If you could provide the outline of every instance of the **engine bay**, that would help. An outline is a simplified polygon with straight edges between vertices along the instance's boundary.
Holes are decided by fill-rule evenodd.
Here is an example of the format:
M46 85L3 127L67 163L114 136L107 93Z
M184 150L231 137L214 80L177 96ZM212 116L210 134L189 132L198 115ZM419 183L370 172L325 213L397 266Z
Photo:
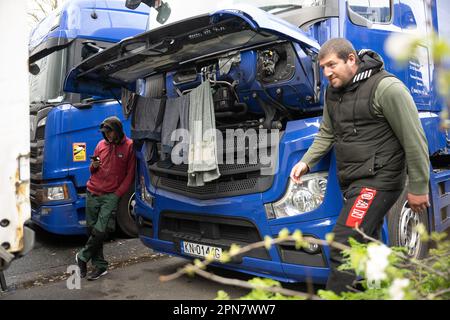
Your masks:
M213 98L216 123L216 128L220 130L232 128L276 129L281 130L285 128L287 121L304 118L321 113L321 107L314 88L314 65L310 56L300 47L286 41L279 42L245 51L232 51L218 56L205 58L184 64L178 70L170 71L165 74L165 86L164 90L167 97L175 98L188 93L205 81L209 81L211 85ZM150 87L155 76L146 79L146 88Z

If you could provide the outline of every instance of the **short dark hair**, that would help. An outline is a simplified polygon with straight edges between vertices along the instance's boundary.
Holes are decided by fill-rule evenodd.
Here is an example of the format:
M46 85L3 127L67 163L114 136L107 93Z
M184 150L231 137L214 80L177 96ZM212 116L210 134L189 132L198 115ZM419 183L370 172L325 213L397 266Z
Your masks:
M348 58L349 54L353 53L359 62L358 56L351 42L343 38L334 38L327 41L322 45L318 57L319 61L324 58L328 55L333 53L337 55L337 57L343 60L346 62Z

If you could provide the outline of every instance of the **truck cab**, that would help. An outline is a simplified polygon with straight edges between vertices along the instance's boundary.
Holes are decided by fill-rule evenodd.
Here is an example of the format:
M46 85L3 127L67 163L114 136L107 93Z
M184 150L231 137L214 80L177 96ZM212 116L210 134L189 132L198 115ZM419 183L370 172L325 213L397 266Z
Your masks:
M155 98L180 99L208 81L213 96L217 151L223 162L218 163L219 177L198 186L189 185L190 164L174 156L185 154L184 138L179 139L172 150L171 163L166 160L161 142L156 140L158 158L154 159L147 156L150 145L145 142L137 153L136 214L140 237L144 244L158 251L187 258L206 257L212 250L217 258L234 243L242 246L262 240L266 236L276 237L284 227L293 232L298 229L305 235L322 239L332 230L344 200L337 179L335 158L333 150L305 176L301 185L295 185L289 178L290 171L308 149L318 131L323 109L323 97L327 82L319 70L317 56L321 44L333 37L344 37L353 43L357 51L368 48L378 52L384 60L386 69L404 82L414 98L428 142L431 167L430 190L431 206L426 214L419 214L410 210L404 193L388 214L381 238L388 244L407 247L410 256L418 258L426 255L427 245L419 239L415 226L422 222L430 230L443 231L450 225L450 173L448 160L449 134L439 129L439 113L444 107L434 87L435 72L428 48L424 46L421 54L409 61L407 66L400 67L385 52L384 43L391 34L434 30L448 39L448 2L435 0L431 10L424 1L402 0L361 1L357 0L291 1L241 1L237 4L214 2L208 7L199 2L191 1L188 8L182 0L166 2L171 10L170 17L162 24L150 13L150 30L131 39L127 39L78 65L67 75L66 91L94 94L114 89L116 96L124 91L136 93L137 102ZM328 247L312 246L297 251L294 243L284 243L268 249L255 249L228 264L215 263L221 267L288 282L312 279L319 284L328 280ZM165 87L157 92L148 92L146 88L154 88L162 81ZM138 122L143 113L134 108L133 120Z
M85 234L85 205L86 183L89 178L90 155L92 155L97 144L103 138L99 129L101 122L106 118L113 115L118 116L123 122L125 131L129 136L130 122L124 118L121 108L120 97L69 93L63 90L65 75L74 65L121 40L145 31L149 8L143 6L135 11L126 8L123 1L99 1L77 0L67 2L39 23L31 33L29 43L30 83L31 199L32 219L37 225L50 232L64 235ZM130 236L136 236L137 232L132 213L134 186L121 200L116 216L118 225L124 233Z

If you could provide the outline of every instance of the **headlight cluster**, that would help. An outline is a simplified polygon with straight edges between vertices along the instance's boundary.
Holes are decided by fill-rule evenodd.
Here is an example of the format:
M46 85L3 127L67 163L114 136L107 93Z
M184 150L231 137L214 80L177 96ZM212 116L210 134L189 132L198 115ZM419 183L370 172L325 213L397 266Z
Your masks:
M43 202L54 201L65 200L70 198L67 186L66 184L62 184L64 185L57 186L45 187L43 188L42 197Z
M47 117L46 117L42 119L37 123L37 127L45 126L46 124Z
M302 183L297 184L290 180L287 190L283 198L276 202L267 204L265 206L267 217L270 219L284 217L293 216L309 212L315 210L322 204L326 192L328 172L324 172L322 173L315 173L306 175L302 177Z
M146 203L152 208L153 208L154 202L153 204L154 198L147 189L145 185L145 179L143 175L141 175L140 178L141 197L141 200Z

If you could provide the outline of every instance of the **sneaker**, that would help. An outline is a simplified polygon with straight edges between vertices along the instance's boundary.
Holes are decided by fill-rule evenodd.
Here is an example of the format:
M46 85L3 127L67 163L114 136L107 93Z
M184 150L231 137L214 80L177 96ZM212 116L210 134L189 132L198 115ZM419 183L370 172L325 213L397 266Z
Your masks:
M78 266L80 270L80 276L81 278L85 278L87 274L87 263L82 260L78 257L78 253L77 253L75 258Z
M99 279L102 276L106 275L109 272L105 269L98 269L96 268L88 275L87 280L91 281Z

